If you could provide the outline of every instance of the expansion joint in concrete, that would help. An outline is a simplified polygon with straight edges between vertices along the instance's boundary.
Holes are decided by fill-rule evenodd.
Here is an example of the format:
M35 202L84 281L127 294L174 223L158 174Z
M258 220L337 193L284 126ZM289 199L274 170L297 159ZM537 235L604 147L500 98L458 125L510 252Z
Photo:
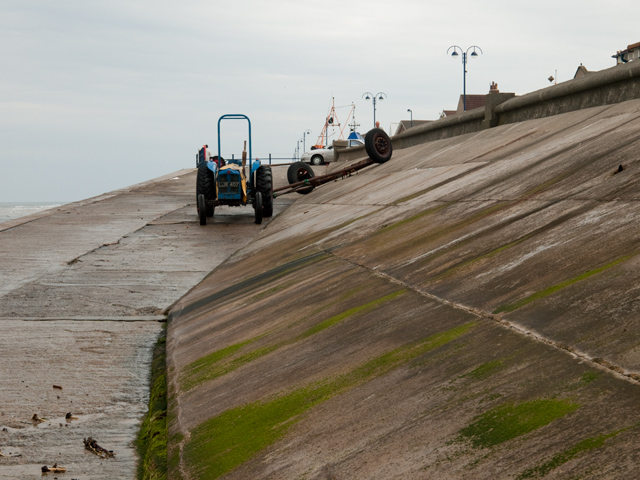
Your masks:
M621 367L601 358L595 358L569 345L543 336L517 323L504 319L501 315L497 315L459 303L450 301L432 294L420 288L380 271L376 267L372 268L336 254L333 250L325 249L326 253L355 266L368 270L376 275L410 290L422 296L452 308L466 312L480 319L491 322L503 328L524 336L538 343L542 343L565 353L582 362L590 364L593 368L606 371L618 378L640 386L640 374L626 371Z

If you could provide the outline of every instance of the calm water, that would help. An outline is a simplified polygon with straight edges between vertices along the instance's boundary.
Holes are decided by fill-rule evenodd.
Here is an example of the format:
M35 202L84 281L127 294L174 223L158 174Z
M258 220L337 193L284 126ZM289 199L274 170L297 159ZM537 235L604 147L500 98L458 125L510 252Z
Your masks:
M2 222L39 212L62 205L62 203L24 203L0 202L0 222Z

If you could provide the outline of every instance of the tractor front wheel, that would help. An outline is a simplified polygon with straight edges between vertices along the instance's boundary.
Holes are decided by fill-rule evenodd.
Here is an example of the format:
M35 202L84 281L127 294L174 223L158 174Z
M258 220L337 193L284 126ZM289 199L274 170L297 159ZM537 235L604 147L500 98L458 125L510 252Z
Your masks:
M255 224L259 224L258 225L262 223L263 215L263 211L262 196L261 192L257 191L255 195L254 203L255 217Z
M262 209L264 217L271 217L273 214L273 188L272 171L270 167L264 165L259 167L258 168L256 174L256 191L262 193Z
M205 212L207 217L213 217L215 208L213 204L217 197L216 193L215 176L213 172L206 166L206 162L202 162L198 167L196 185L196 196L204 195L205 201Z
M197 194L197 205L199 220L200 225L206 225L207 221L206 212L206 202L205 197L203 194L199 194L198 196Z

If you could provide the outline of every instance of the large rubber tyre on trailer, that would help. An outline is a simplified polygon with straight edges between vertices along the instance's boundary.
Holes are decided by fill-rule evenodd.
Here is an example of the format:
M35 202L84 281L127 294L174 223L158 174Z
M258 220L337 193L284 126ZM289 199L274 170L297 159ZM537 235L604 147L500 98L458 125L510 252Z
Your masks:
M290 165L287 172L287 177L289 184L297 183L307 179L313 178L315 175L311 167L303 162L297 162ZM315 186L312 185L296 190L297 193L303 194L307 194L314 190Z
M206 225L207 222L206 217L206 203L205 198L203 194L198 194L197 197L197 204L199 221L200 225Z
M377 163L383 163L389 160L392 154L392 145L389 137L381 128L374 128L366 133L365 138L365 149L370 159Z
M216 200L216 189L214 173L206 166L206 162L202 162L198 167L196 185L196 196L203 195L205 199L205 213L208 218L214 216L215 206L210 203ZM198 208L198 214L199 212L199 207Z
M255 224L259 224L258 225L262 223L263 215L263 211L262 196L261 192L257 191L255 195L254 203L255 217Z
M271 217L273 214L273 188L272 171L270 167L264 165L259 167L256 172L256 191L262 193L262 211L264 217Z

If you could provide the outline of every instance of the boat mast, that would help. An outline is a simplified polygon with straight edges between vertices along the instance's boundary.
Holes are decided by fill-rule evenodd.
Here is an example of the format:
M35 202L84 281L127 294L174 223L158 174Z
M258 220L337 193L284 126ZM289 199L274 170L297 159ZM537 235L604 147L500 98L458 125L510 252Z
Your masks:
M324 126L318 138L316 145L313 145L317 148L325 148L328 144L328 127L336 127L340 128L341 124L338 119L336 112L335 105L335 99L336 98L332 97L332 104L329 113L326 118ZM353 102L351 105L351 109L347 118L346 122L348 122L350 117L355 109L355 105ZM343 132L347 125L346 123L340 130L339 140L340 139L344 138ZM354 128L359 125L355 123L354 119Z
M352 122L350 125L349 123L350 131L353 132L357 131L357 127L361 125L359 124L357 124L355 118L355 104L352 104Z

